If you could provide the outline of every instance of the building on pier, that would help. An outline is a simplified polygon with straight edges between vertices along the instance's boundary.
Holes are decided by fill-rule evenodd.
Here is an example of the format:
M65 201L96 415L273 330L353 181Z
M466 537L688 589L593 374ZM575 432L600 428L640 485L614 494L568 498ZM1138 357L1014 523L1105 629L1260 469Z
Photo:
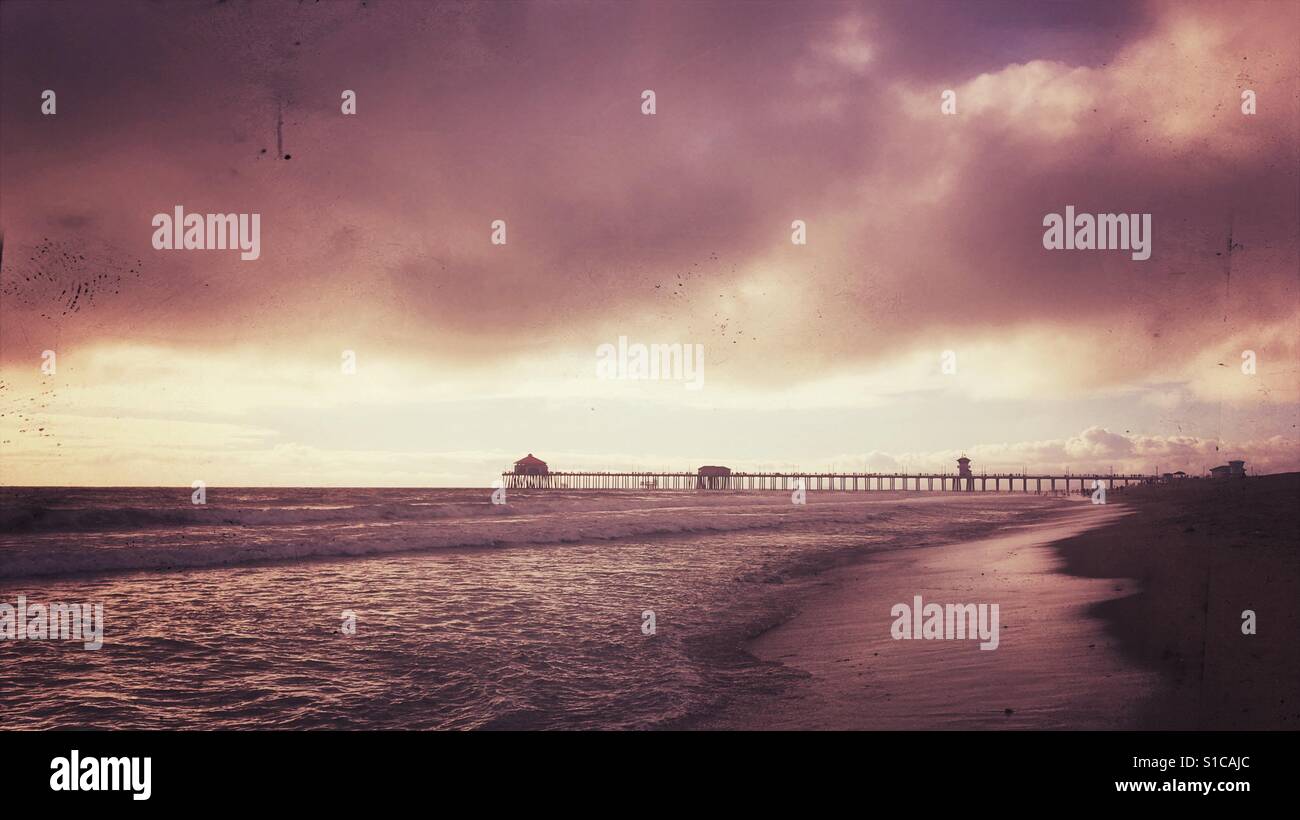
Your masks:
M699 468L697 472L697 489L723 489L730 486L731 468L723 466L713 466L707 465Z
M514 473L517 475L549 475L547 463L537 458L530 453L514 463Z
M970 468L970 459L963 454L962 456L957 459L958 467L958 488L969 491L974 488L973 474Z

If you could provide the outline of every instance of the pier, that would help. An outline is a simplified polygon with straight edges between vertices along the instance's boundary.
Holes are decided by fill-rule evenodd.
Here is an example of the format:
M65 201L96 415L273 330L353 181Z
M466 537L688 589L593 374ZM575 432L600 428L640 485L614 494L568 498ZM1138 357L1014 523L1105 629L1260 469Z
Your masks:
M645 490L794 491L801 487L806 491L870 492L1072 492L1089 492L1099 486L1111 490L1135 484L1157 483L1157 475L1101 473L1065 474L1011 473L975 474L970 468L970 459L963 455L957 460L958 472L885 473L871 472L739 472L723 466L704 466L693 472L586 471L577 472L551 471L546 463L530 454L515 463L514 470L502 473L502 486L512 489Z
M1092 491L1095 481L1109 490L1128 485L1154 482L1154 476L1127 474L1079 474L1045 475L1010 473L966 476L938 473L819 473L735 472L725 475L704 475L694 472L552 472L537 474L505 472L501 475L505 487L513 489L706 490L737 491L794 491L799 480L806 491L896 492L1019 492Z

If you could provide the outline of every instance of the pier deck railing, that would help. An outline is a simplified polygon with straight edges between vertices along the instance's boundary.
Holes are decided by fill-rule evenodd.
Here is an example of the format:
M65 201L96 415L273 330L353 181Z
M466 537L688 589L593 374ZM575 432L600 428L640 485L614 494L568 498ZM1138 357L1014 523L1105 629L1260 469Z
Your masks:
M950 473L903 473L733 472L729 474L702 474L695 472L599 472L553 472L538 474L507 472L502 474L503 486L516 489L730 490L795 490L801 485L807 491L1016 492L1084 491L1103 486L1110 490L1127 485L1156 482L1156 476L1136 474L1030 474L1001 473L964 476Z

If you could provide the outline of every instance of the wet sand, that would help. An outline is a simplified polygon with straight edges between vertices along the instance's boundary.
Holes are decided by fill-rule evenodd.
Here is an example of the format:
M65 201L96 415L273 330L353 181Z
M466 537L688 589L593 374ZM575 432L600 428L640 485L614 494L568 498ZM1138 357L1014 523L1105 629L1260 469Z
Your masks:
M734 702L708 725L717 728L773 729L1113 729L1135 727L1144 699L1157 688L1157 672L1125 657L1102 621L1087 614L1093 605L1135 593L1137 585L1126 580L1080 578L1063 573L1064 561L1051 544L1119 519L1127 512L1119 505L1097 506L1081 503L1059 520L1009 529L995 537L963 543L881 552L860 564L831 571L823 577L824 590L810 595L796 617L756 638L748 647L755 656L807 674L790 692L756 701ZM978 640L893 640L891 608L898 603L911 604L917 594L927 603L998 603L1001 639L996 650L980 650Z
M1105 507L1082 503L1060 520L1013 529L980 541L877 553L861 564L828 572L794 618L751 641L753 655L804 674L790 692L732 703L709 723L711 727L754 729L1296 729L1300 722L1300 473L1225 483L1197 479L1182 485L1134 488L1115 494ZM1002 637L998 649L984 652L974 640L893 640L891 608L916 596L933 603L998 603ZM1257 634L1243 634L1243 611L1256 612Z

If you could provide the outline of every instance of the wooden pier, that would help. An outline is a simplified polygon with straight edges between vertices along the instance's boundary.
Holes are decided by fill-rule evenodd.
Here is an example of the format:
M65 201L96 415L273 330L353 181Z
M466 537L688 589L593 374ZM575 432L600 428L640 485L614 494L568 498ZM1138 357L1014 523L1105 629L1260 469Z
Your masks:
M1055 492L1059 490L1089 492L1099 485L1111 490L1132 484L1155 483L1156 476L1133 474L997 474L961 475L949 473L819 473L733 472L726 474L710 474L695 472L556 472L536 473L506 472L501 475L504 486L513 489L552 489L776 491L795 491L800 480L805 491L874 492Z

